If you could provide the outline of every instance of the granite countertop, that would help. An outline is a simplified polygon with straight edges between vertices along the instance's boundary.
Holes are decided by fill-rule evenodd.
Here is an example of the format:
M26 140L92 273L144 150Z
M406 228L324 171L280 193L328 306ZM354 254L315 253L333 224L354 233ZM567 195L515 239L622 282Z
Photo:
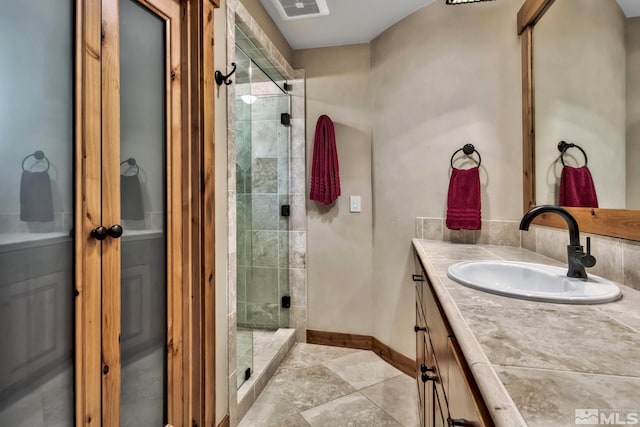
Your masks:
M623 298L615 302L596 305L572 305L537 302L499 296L465 287L447 277L447 268L456 262L468 260L504 260L532 262L551 265L565 265L554 260L522 248L499 246L453 244L448 242L413 239L413 244L464 354L496 425L505 427L526 426L576 426L577 416L585 417L583 424L595 425L599 412L609 424L640 423L640 303L640 292L622 285Z

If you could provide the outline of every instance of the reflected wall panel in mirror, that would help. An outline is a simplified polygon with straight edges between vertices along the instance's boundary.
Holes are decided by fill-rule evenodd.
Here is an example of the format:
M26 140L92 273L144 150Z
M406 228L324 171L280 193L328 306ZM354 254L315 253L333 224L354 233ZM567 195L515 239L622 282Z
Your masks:
M558 143L563 140L580 146L586 153L600 208L574 207L568 208L578 219L582 231L640 241L640 210L640 190L640 172L636 166L640 161L640 144L635 142L640 136L640 79L636 79L635 64L640 68L640 18L625 15L617 0L564 0L558 3L551 0L526 0L518 15L518 33L532 32L532 37L520 37L523 48L523 113L523 174L526 182L531 181L535 185L525 186L523 197L525 210L534 205L551 204L570 205L559 202L560 178L563 168ZM585 165L585 158L578 149L572 148L565 152L563 159L567 166L577 168ZM537 223L557 227L563 226L544 216Z
M626 205L625 151L626 105L625 87L626 81L625 17L615 0L563 0L553 4L536 26L533 36L533 46L535 86L536 172L536 190L537 204L576 206L575 202L582 202L582 206L624 209ZM577 193L574 200L559 201L561 174L563 168L558 147L559 140L573 143L584 149L597 194L598 205L586 203L585 195ZM567 168L580 168L586 165L585 156L578 148L569 148L562 157ZM577 192L586 191L578 187ZM630 76L635 79L637 73Z

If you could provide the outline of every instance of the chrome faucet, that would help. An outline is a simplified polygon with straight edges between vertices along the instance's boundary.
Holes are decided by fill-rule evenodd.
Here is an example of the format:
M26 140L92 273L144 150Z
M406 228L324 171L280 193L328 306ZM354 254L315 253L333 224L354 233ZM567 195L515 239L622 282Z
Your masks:
M525 214L522 219L519 228L520 230L527 231L533 219L537 216L544 213L553 213L562 217L567 222L570 239L570 243L567 247L568 269L567 276L573 278L587 279L585 267L593 267L596 263L595 257L591 255L590 246L590 237L586 238L587 248L587 252L583 252L583 246L580 245L579 230L578 224L574 217L567 211L561 207L548 205L534 207Z

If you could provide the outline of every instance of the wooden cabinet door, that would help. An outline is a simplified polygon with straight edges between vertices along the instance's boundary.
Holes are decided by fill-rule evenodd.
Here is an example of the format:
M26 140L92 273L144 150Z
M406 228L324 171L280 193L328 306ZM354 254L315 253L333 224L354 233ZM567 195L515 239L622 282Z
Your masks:
M416 333L416 381L418 392L419 416L420 420L420 426L422 427L429 426L426 423L425 414L427 403L426 404L425 384L422 380L421 375L421 367L425 362L425 331L418 330ZM419 321L421 309L418 302L416 302L416 324L419 328L424 326L424 322Z
M482 398L473 380L465 362L461 352L453 338L448 339L448 348L450 355L449 373L448 377L449 381L447 390L449 415L452 419L463 420L466 426L482 427L493 425L490 416L482 403Z

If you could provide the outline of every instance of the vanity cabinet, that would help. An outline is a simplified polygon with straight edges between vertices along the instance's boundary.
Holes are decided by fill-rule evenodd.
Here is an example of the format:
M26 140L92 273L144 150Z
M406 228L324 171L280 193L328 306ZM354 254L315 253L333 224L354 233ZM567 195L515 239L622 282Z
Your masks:
M416 269L413 277L416 287L416 324L414 329L416 333L416 345L417 383L419 392L420 418L421 427L482 426L494 426L491 418L460 348L430 283L427 275L418 257L414 253Z

